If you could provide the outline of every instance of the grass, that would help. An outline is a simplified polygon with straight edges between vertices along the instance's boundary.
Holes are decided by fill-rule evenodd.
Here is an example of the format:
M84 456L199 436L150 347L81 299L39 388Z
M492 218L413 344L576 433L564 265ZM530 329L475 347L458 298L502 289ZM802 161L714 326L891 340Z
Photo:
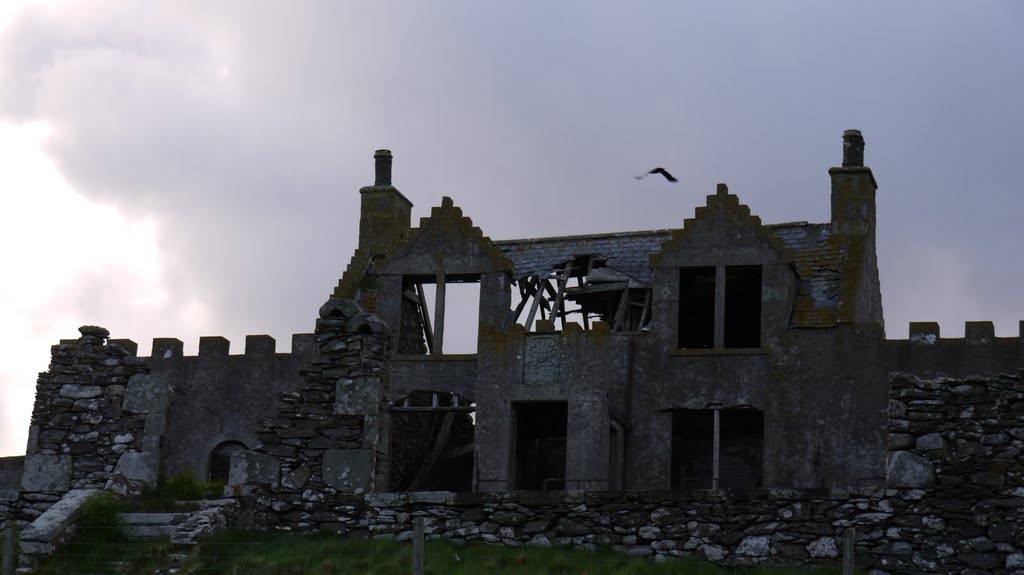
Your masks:
M170 512L180 512L198 509L196 505L180 505L178 501L192 501L204 499L219 499L223 497L224 484L220 482L202 482L189 472L184 472L167 479L161 479L155 487L145 489L139 498L125 501L122 508L123 512L145 512L149 513Z
M406 575L411 573L411 542L380 541L362 538L275 532L227 530L205 539L193 548L174 546L165 541L131 541L116 535L105 541L74 541L48 560L36 573L40 575L65 574L73 575L117 572L132 575L151 575L175 553L187 555L178 575ZM458 545L445 541L428 541L426 547L425 573L429 575L590 575L605 574L628 575L672 575L683 574L720 575L738 573L752 575L822 574L839 572L838 565L816 569L774 566L751 569L718 567L692 558L674 559L661 563L608 550L590 551L553 548L512 548L479 544ZM116 571L108 565L112 561L123 563Z

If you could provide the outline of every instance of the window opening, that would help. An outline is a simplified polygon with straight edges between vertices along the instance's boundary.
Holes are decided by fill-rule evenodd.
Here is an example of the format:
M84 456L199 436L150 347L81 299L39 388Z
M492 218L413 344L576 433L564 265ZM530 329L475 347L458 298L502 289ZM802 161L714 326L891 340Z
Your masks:
M209 458L208 467L207 480L211 482L222 482L226 484L229 478L231 456L235 453L249 450L246 445L237 441L227 441L220 444L213 449Z
M515 489L524 490L562 490L565 486L567 423L567 402L522 402L513 404L515 439L514 449Z
M458 394L442 392L416 391L397 401L390 409L391 427L390 435L391 445L389 467L389 490L393 492L414 491L443 491L464 492L473 490L475 430L474 414L476 405Z
M715 339L715 281L716 271L715 267L685 267L680 269L679 326L679 340L678 344L680 348L713 348Z
M435 276L404 276L403 281L403 292L401 314L401 328L398 344L398 353L417 355L452 353L472 354L477 352L479 321L480 275L441 275Z
M725 297L724 342L725 348L755 348L760 346L762 271L760 266L725 266Z
M763 413L753 408L736 408L724 409L716 408L696 410L686 409L672 411L672 443L670 484L673 490L709 489L749 489L763 486Z

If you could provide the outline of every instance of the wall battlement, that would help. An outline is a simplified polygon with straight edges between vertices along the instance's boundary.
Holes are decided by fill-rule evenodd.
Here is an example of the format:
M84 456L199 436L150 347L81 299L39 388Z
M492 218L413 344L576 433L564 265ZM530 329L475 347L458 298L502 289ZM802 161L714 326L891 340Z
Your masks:
M1022 368L1021 359L1024 353L1024 321L1020 322L1021 335L1014 337L996 337L992 321L967 321L965 325L964 338L942 338L938 322L910 322L909 339L901 340L886 340L885 345L895 365L899 369L927 375L965 376L1004 373L1015 373Z
M230 355L230 340L221 336L200 336L199 341L198 354L191 356L184 355L184 342L176 338L154 338L150 355L143 358L165 360L176 358L183 359L201 357L261 357L297 354L305 355L315 348L315 336L311 333L292 334L290 351L276 352L276 340L271 336L263 334L245 336L244 353ZM130 339L119 339L109 338L106 344L119 346L130 356L138 356L138 344ZM76 343L79 339L61 339L58 345L67 345Z

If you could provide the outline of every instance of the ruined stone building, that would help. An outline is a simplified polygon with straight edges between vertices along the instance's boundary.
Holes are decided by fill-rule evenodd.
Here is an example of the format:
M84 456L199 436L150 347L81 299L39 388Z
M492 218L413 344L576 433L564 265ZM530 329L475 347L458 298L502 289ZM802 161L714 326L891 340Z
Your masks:
M358 247L328 301L320 308L315 333L294 335L288 352L277 352L270 336L247 336L243 353L232 355L223 337L201 337L198 356L184 356L178 339L155 339L150 357L136 357L134 342L109 338L103 328L83 327L81 338L54 345L50 370L40 376L27 457L8 464L21 492L59 492L107 484L114 477L145 481L189 471L203 478L225 479L238 495L255 486L278 494L277 520L307 526L341 525L342 519L316 515L311 508L340 494L383 492L537 492L686 493L830 488L865 489L941 487L955 457L1001 462L974 481L1024 503L1024 479L1019 454L1024 445L1024 394L1019 379L963 392L989 401L968 414L943 381L1012 374L1024 367L1022 338L995 338L991 322L967 322L964 339L942 339L935 323L912 323L908 340L886 340L876 254L876 180L863 162L864 142L857 130L844 133L841 166L829 169L831 218L826 222L765 224L723 185L675 229L493 241L447 196L413 227L411 203L391 184L391 152L376 151L376 183L362 189ZM445 340L452 337L449 309L462 300L478 302L475 354L446 354ZM977 451L948 452L968 438Z

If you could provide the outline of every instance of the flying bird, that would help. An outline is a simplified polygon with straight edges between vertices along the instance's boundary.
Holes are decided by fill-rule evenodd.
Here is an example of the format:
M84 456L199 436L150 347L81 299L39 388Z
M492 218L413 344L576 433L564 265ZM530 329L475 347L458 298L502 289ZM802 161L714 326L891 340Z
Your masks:
M640 176L634 177L639 180L651 174L659 174L665 177L666 180L673 183L678 182L677 178L676 178L662 167L657 167L653 169Z

